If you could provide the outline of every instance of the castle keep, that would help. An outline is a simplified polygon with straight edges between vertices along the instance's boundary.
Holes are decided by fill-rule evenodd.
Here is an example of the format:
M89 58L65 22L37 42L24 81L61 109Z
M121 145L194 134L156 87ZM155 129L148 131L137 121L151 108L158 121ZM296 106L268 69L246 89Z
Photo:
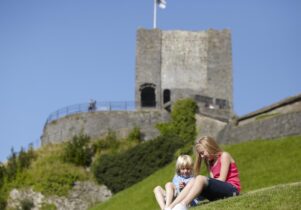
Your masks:
M140 29L137 31L136 62L136 78L135 99L136 109L133 111L117 111L98 109L96 108L96 112L88 112L72 114L68 113L61 119L58 117L46 123L41 139L43 144L52 143L58 143L70 139L75 135L84 132L93 138L97 138L105 135L108 130L114 130L121 136L126 136L129 131L136 126L140 127L141 131L144 135L144 140L151 139L159 134L155 127L156 123L168 121L169 117L168 113L172 108L172 104L179 99L188 98L194 99L198 105L200 114L222 122L218 127L215 122L208 128L202 129L210 134L215 135L229 120L232 115L232 66L231 35L228 30L213 30L193 32L191 31L163 31L156 29ZM206 126L211 125L206 121Z
M231 40L231 33L227 30L220 31L212 30L195 32L187 31L162 31L157 29L153 30L140 29L137 33L136 68L136 83L135 98L140 109L153 108L170 110L170 106L179 99L189 97L194 99L198 104L201 113L215 117L221 118L227 121L232 114L232 103L233 99L232 88L232 63Z
M232 62L231 35L229 30L211 30L194 32L190 31L163 31L156 29L149 30L140 28L137 32L136 60L135 105L133 110L112 109L110 104L108 109L100 103L97 103L92 112L88 112L87 106L74 110L74 107L67 107L63 110L59 110L49 117L45 125L41 139L42 144L57 143L70 140L73 136L83 132L89 135L92 139L102 137L107 134L108 130L114 130L120 137L124 137L135 127L139 127L143 135L144 140L152 139L160 134L154 126L158 123L168 121L173 103L179 99L188 98L195 100L198 106L198 113L195 115L197 130L201 135L209 135L215 137L221 143L237 142L261 138L269 139L284 136L301 134L301 95L295 96L245 116L237 117L233 112Z

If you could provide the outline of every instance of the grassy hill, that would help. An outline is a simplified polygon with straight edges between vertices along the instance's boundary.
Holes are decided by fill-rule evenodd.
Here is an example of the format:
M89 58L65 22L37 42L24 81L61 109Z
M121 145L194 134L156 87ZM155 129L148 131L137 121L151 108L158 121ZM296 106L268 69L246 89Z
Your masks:
M236 161L240 171L240 176L242 184L242 195L237 197L202 205L195 208L197 210L210 209L253 209L257 208L264 209L296 209L300 206L301 190L300 184L275 186L281 184L286 184L301 181L301 170L299 166L301 161L301 135L294 137L290 137L274 140L261 140L251 141L234 145L228 145L223 147L225 150L230 152ZM175 161L145 179L137 184L129 188L114 195L109 201L96 206L91 210L139 210L148 210L159 209L155 201L152 190L157 185L162 185L171 179L174 174L174 169Z
M296 210L300 209L301 189L301 182L297 182L299 183L284 184L253 191L243 194L240 196L201 205L192 210L221 210L219 209L228 210L256 209L265 210Z

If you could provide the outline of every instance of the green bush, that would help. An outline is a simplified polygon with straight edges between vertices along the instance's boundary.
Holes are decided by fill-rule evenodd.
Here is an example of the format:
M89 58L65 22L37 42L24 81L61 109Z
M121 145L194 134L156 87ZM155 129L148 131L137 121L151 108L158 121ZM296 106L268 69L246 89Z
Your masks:
M142 141L140 128L138 127L134 127L130 133L129 134L127 138L128 141L131 141L138 142L138 143Z
M7 182L12 182L16 178L17 174L21 172L25 169L29 168L29 167L31 163L35 158L36 157L32 145L30 145L28 151L25 151L22 147L19 153L15 152L13 148L11 150L11 154L8 158L7 163L4 169L2 168L3 169L0 168L0 187L1 185L1 176L5 177L9 181ZM5 172L2 175L1 173Z
M1 193L0 195L0 208L1 210L6 208L6 203L7 205L6 199Z
M6 172L5 167L0 161L0 190L3 185L4 183L4 181L5 176Z
M11 152L11 154L8 159L7 161L6 168L6 176L9 181L12 181L16 177L18 169L17 158L17 154L12 147Z
M114 155L106 155L102 156L95 160L93 167L93 172L95 176L97 181L106 185L115 193L124 189L138 182L151 174L162 167L171 162L174 156L174 152L183 145L183 141L181 141L178 137L174 136L162 136L153 140L140 144L133 148L127 151L120 154Z
M34 190L42 193L46 195L55 195L62 196L67 195L68 192L73 186L76 181L85 180L90 179L86 172L84 168L75 166L75 165L70 163L66 163L62 161L62 157L64 150L63 145L48 145L44 148L41 148L38 152L38 156L36 160L32 163L31 168L24 173L24 177L20 176L18 181L16 180L18 186L24 185L28 186L32 186Z
M29 167L31 163L36 157L36 155L33 148L33 147L32 143L29 147L28 151L25 151L22 147L18 155L18 161L17 161L18 163L18 167L19 171L20 171L24 169L29 168Z
M17 182L16 179L23 179L23 171L29 168L31 164L35 157L35 153L34 153L32 145L31 144L28 151L25 151L22 147L19 153L16 153L12 147L11 152L11 153L9 157L8 158L6 165L1 164L0 162L0 209L4 209L6 205L6 200L9 192L12 187Z
M140 128L136 127L134 127L131 132L130 132L126 138L120 139L117 138L116 132L109 130L108 133L105 138L97 140L98 141L93 142L92 147L95 154L98 154L95 156L101 156L105 154L117 154L121 152L125 151L131 148L132 148L138 144L141 143L141 135Z
M78 134L80 135L75 135L70 142L67 142L64 150L63 159L65 162L69 162L79 166L89 166L91 163L93 154L92 150L89 146L90 138L88 135L82 134Z
M173 105L171 115L171 121L167 123L162 123L157 125L157 127L160 131L161 135L176 135L180 137L185 143L190 143L195 139L196 135L195 115L197 108L197 106L195 102L191 99L181 99L183 100L179 100Z
M95 142L94 143L92 146L94 151L99 154L104 152L105 151L110 151L112 153L116 152L118 149L120 145L119 146L119 142L117 138L116 132L109 130L105 138L103 139L101 139Z

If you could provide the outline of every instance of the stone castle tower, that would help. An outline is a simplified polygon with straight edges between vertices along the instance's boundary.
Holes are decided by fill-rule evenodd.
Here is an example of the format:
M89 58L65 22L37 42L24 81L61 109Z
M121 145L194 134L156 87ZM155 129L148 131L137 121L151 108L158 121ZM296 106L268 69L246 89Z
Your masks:
M232 92L232 62L231 35L229 30L221 30L223 31L212 30L195 32L189 31L163 31L156 29L151 30L143 29L139 29L137 33L136 68L136 78L135 99L138 103L139 109L148 109L152 108L169 110L174 102L179 99L188 97L192 98L198 103L199 113L228 121L232 114L232 103L233 99Z
M196 128L203 135L213 136L221 143L237 143L241 141L255 139L268 139L285 136L301 134L300 124L301 114L301 95L292 97L241 117L236 116L235 120L230 120L233 115L231 35L228 30L212 30L196 32L186 31L165 31L140 29L137 33L136 78L135 99L138 103L134 111L120 110L119 106L117 110L112 109L106 110L101 109L93 112L89 112L80 106L74 112L74 105L70 110L68 106L53 113L45 125L41 139L42 145L53 143L59 143L70 140L75 134L86 133L93 139L99 139L106 135L109 130L114 130L120 137L125 138L136 126L140 128L144 140L151 140L160 134L156 127L157 123L168 122L170 117L169 111L176 100L189 97L196 101L199 109L196 118ZM258 118L258 116L275 116L266 118Z
M218 132L228 123L233 113L232 78L232 66L231 35L228 30L212 30L195 32L189 31L163 31L156 29L149 30L140 28L137 32L136 47L136 77L135 100L137 103L135 107L135 111L118 110L108 109L111 111L97 111L93 112L83 111L80 107L74 114L70 114L69 108L54 112L54 121L51 116L52 121L47 121L41 138L42 144L57 143L70 139L74 136L82 132L86 133L92 138L99 138L106 135L109 129L117 132L120 136L125 137L134 128L138 125L142 132L145 140L152 139L160 134L154 126L158 123L167 122L170 116L168 112L172 109L173 103L179 99L186 98L192 98L197 102L199 110L198 111L197 123L203 135L210 135L216 137ZM58 117L59 113L63 113L62 117Z

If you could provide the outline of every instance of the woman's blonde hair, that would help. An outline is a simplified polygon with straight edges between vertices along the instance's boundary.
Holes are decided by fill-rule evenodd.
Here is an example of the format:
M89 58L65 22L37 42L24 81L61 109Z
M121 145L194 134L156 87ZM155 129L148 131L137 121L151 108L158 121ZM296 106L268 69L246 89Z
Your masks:
M193 170L193 161L191 157L192 156L186 155L181 155L177 158L176 165L176 171L177 175L180 175L180 172L181 168L185 168Z
M198 148L200 148L207 151L209 155L213 156L216 158L217 158L219 154L223 151L219 146L216 141L212 137L208 136L204 136L202 137L197 139L195 143L194 149L196 158L195 160L194 167L194 171L195 175L198 175L200 173L201 163L203 159L206 165L208 171L209 173L209 163L206 159L201 157L201 156L198 152Z

